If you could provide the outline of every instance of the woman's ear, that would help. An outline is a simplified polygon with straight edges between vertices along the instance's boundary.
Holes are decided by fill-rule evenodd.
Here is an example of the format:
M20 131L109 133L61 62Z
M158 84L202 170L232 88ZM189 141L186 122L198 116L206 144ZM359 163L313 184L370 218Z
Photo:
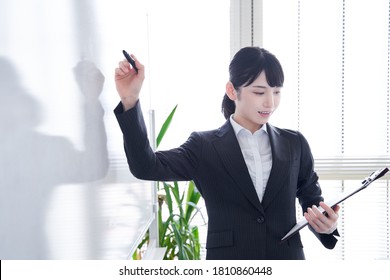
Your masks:
M237 99L237 94L233 84L229 81L228 83L227 81L226 88L226 94L229 98L230 99L233 101Z

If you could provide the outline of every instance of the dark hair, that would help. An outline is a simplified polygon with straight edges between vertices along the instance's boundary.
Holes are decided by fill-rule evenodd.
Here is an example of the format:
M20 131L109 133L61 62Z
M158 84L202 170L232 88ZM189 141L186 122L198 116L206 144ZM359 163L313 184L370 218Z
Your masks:
M278 59L271 53L263 48L255 47L246 47L241 49L236 53L231 62L229 67L230 81L238 92L240 87L244 87L249 85L254 82L263 71L265 71L267 82L272 87L282 87L284 82L284 75L282 67ZM227 120L235 110L235 104L225 93L222 103L222 112Z

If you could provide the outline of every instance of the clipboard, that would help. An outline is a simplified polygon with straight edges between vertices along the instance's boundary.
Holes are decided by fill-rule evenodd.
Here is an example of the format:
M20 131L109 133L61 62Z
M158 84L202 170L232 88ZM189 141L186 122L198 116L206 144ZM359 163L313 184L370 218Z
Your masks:
M362 190L369 186L372 182L381 177L385 175L385 174L390 170L386 167L377 170L367 177L362 181L360 186L353 189L347 192L344 192L339 195L333 199L326 202L325 203L330 207L332 207L340 203ZM305 218L302 218L295 226L291 228L291 230L281 239L281 243L285 241L304 227L309 224ZM322 207L318 206L318 208L323 214L325 211Z

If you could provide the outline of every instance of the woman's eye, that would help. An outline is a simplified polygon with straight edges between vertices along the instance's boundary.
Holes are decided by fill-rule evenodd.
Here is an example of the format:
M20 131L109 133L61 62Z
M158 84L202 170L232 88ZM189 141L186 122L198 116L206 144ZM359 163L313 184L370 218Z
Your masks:
M280 91L276 91L276 92L273 93L275 94L280 94Z
M254 94L259 95L263 95L265 93L263 92L254 92Z

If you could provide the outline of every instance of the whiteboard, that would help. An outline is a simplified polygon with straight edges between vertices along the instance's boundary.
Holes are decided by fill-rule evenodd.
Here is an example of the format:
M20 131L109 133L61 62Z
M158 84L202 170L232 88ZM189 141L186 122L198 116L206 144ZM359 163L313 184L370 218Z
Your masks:
M146 16L140 7L139 16L129 17L123 13L136 2L132 1L109 1L111 5L86 1L44 1L5 0L0 2L0 101L0 259L129 259L132 250L153 219L153 187L151 183L137 180L129 173L123 147L122 135L112 111L119 101L113 81L113 74L122 49L131 45L137 50L147 50ZM132 42L130 37L112 30L119 25L126 26L125 30L131 32L136 42Z

